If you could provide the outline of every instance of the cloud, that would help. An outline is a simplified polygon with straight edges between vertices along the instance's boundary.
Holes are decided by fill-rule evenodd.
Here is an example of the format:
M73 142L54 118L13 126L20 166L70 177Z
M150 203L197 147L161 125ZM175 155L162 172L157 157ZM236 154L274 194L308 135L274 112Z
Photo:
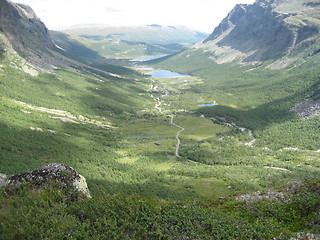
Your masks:
M95 0L86 1L72 0L15 0L13 1L30 5L49 28L53 29L62 26L67 26L79 24L94 23L102 23L110 25L145 25L149 24L172 25L184 25L188 27L208 32L212 32L219 23L237 3L253 3L255 0L226 0L222 1L210 0L187 1L183 0L157 0L153 1L147 0L119 0L115 1Z
M108 13L110 12L113 13L117 13L122 12L124 11L116 8L110 7L104 7L104 11Z

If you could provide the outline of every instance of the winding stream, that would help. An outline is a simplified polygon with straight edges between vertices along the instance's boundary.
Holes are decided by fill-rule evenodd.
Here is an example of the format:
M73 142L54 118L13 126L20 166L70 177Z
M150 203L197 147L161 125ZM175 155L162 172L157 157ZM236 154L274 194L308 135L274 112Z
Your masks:
M253 140L249 142L243 143L241 144L245 144L244 145L252 147L255 143L258 140L254 137L253 132L251 129L243 128L245 127L240 127L233 123L223 122L215 118L209 118L215 123L221 125L230 127L234 127L242 131L243 132L248 131L249 136L253 138Z

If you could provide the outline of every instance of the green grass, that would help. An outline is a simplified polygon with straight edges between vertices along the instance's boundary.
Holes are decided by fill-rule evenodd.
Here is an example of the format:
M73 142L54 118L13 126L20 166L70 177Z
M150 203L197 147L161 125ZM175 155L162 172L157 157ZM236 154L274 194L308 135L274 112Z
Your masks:
M215 124L210 120L205 118L184 116L180 116L176 118L175 117L174 122L184 127L185 131L181 134L181 138L185 139L189 139L197 141L201 141L204 140L209 139L218 134L227 131L228 128L226 127Z

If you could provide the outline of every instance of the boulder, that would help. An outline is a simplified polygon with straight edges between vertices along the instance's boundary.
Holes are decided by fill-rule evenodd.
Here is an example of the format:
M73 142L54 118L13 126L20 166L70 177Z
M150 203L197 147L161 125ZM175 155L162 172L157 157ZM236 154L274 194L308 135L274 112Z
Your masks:
M71 187L79 191L83 194L88 198L91 198L87 184L85 178L79 174L72 168L65 164L57 163L52 163L45 166L30 172L27 172L14 175L5 179L4 180L2 185L19 185L25 183L29 183L33 186L39 188L44 187L48 185L53 182L58 182L66 186Z

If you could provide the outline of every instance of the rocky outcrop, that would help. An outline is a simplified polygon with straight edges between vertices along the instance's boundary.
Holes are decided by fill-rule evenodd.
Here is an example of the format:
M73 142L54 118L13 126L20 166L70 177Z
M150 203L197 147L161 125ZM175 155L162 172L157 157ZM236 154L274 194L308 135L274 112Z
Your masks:
M232 31L217 43L218 46L228 46L245 53L250 53L244 61L247 62L266 60L280 57L286 54L286 50L292 45L293 37L293 33L289 27L285 23L281 15L273 11L268 7L258 3L251 5L237 5L228 16L214 31L206 41L213 40L220 36L220 32L224 32L230 29Z
M10 177L6 177L5 175L1 175L2 185L20 185L24 183L30 183L33 187L38 188L42 188L47 186L54 182L58 182L64 186L73 188L79 191L88 198L91 198L87 184L85 178L79 174L72 168L64 164L52 163L31 172L27 172L14 175Z

